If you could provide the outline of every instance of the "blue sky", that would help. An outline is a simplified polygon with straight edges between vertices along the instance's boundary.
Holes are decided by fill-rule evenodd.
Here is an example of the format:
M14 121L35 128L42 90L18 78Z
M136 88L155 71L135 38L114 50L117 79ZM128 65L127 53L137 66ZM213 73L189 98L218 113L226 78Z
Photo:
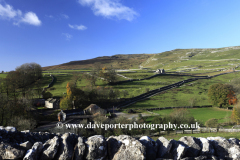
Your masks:
M240 12L239 8L240 4L240 0L169 0L66 0L0 0L0 70L7 71L13 70L18 66L24 63L36 62L42 66L50 66L77 60L83 60L103 56L109 56L119 54L158 53L179 48L213 48L235 46L239 46L240 28Z

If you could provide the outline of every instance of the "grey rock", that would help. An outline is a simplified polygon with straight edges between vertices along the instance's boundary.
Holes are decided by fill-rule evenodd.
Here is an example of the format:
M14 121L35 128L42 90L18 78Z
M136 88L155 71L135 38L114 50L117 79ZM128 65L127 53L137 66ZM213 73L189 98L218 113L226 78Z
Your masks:
M158 145L157 158L172 158L171 154L170 153L172 146L172 141L168 141L165 137L159 137L156 141L156 142Z
M157 143L149 137L148 136L144 136L139 139L139 141L145 146L146 150L146 160L155 160L157 155L158 147Z
M106 141L104 137L100 135L94 135L96 136L92 136L87 139L86 144L87 148L86 149L86 154L85 158L88 160L99 159L105 159L107 155L107 145Z
M174 160L178 160L184 158L185 156L185 152L186 154L187 149L185 145L183 145L177 141L173 140L171 140L172 146L172 148L170 152L173 157Z
M122 160L122 159L126 160L131 159L138 160L142 160L146 159L146 150L145 146L141 144L138 140L127 135L121 135L119 136L112 136L107 139L108 145L108 149L109 159L118 160Z
M40 158L40 154L43 148L43 146L42 142L38 142L34 143L34 144L31 149L28 150L24 158L22 159L25 160L38 160Z
M228 150L231 146L231 145L228 140L224 139L226 138L218 137L207 137L208 141L209 139L210 141L213 146L215 151L215 155L219 158L222 159L229 158L229 155Z
M20 144L20 146L27 150L31 149L33 145L31 142L27 141L25 142Z
M49 140L44 143L43 148L43 149L40 160L52 160L55 156L58 150L59 144L59 139L56 135L54 138Z
M8 144L1 143L0 146L0 159L22 159L24 157L26 150L25 150L22 148L18 146L12 146Z
M4 128L6 131L11 132L17 132L17 129L14 127L12 126L8 126Z
M188 149L187 150L185 154L186 157L198 157L199 154L201 150L200 141L200 140L194 137L188 136L183 136L185 137L181 137L179 140L179 142L183 142L182 146L183 145L186 145L184 146Z
M74 134L66 133L62 135L60 140L59 147L58 151L56 155L56 159L63 160L71 160L72 158L75 142L76 140L74 136L72 135Z
M228 140L230 144L230 148L228 148L229 157L235 160L240 159L240 151L239 140L235 138L231 138Z
M214 155L215 152L213 147L211 143L210 143L208 139L200 137L201 138L197 138L199 139L201 143L201 147L202 149L200 153L200 155L207 155L205 156L210 155Z
M186 158L182 158L181 160L195 160L194 157L184 157Z
M194 160L207 160L208 158L208 157L204 155L200 155L202 156L196 157L195 156Z
M75 147L74 150L74 156L73 160L83 160L86 150L86 147L84 143L82 138L80 137L78 137L78 142Z

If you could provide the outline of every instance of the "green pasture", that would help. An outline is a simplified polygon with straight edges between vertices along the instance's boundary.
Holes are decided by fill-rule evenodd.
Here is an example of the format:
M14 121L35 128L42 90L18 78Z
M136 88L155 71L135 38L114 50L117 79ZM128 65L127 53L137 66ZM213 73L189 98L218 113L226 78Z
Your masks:
M125 90L128 91L129 94L128 97L133 97L144 93L148 91L146 90L152 90L157 89L161 87L175 83L179 81L181 81L190 78L190 76L184 76L164 75L160 75L158 76L147 80L137 81L127 82L115 85L112 85L113 88L121 91Z
M214 108L198 108L186 109L189 111L190 115L192 115L195 119L200 121L204 123L203 124L208 120L212 118L215 118L219 120L218 123L227 122L231 119L229 119L232 113L232 111L224 109L221 109L213 107ZM171 109L166 109L168 110L156 110L152 112L157 113L159 113L157 114L164 116L162 115L167 115L173 112L175 110Z
M203 73L207 71L204 69L213 69L217 71L217 70L222 69L230 69L235 67L239 65L240 50L239 49L225 48L220 48L216 49L177 49L170 51L163 52L158 54L155 54L146 61L141 64L143 67L155 69L160 68L164 68L165 70L174 71L186 71L188 72L195 69L203 69L202 72Z
M134 79L141 79L149 77L155 75L155 73L151 73L147 72L143 73L139 72L131 73L127 72L129 73L119 73L122 75L129 78Z
M231 132L233 133L229 132L231 133L227 132L228 133L224 132L218 132L214 133L213 132L209 133L204 133L188 134L169 134L158 136L151 137L152 139L156 141L158 138L162 136L169 140L171 139L178 140L182 137L186 136L201 137L207 138L208 137L223 137L227 139L231 138L235 138L240 139L240 135L239 132Z
M188 83L180 87L176 88L166 91L154 96L142 101L140 101L134 104L127 107L126 108L148 108L169 107L190 106L191 106L191 104L196 106L209 105L210 105L207 94L210 86L217 83L230 83L231 85L231 80L240 76L240 72L236 72L232 73L219 76L209 79L202 79Z
M71 79L72 75L70 74L67 74L63 75L55 75L53 76L57 79L55 79L55 83L51 86L53 87L51 87L46 90L53 94L54 97L61 97L65 94L62 93L66 93L66 87L67 83L71 81ZM49 84L51 82L50 80Z
M7 74L1 73L0 76L0 78L6 78Z
M61 69L63 70L60 69L58 70L51 70L43 71L43 73L67 73L80 72L88 72L92 70L87 69L89 70L79 69L73 70L75 69L71 70L67 70Z

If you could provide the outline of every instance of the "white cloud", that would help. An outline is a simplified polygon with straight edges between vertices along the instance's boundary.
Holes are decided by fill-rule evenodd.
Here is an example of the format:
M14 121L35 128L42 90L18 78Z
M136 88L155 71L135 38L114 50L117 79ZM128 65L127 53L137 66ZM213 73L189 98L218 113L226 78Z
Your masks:
M13 24L15 25L19 25L21 23L26 23L31 25L40 26L41 24L41 22L35 13L31 12L28 12L23 15L21 11L19 10L14 10L13 7L7 4L4 6L0 4L0 18L5 19L13 20Z
M73 36L67 33L62 33L62 36L63 34L66 38L66 40L70 40Z
M86 26L82 25L72 25L68 24L69 27L73 29L82 30L86 30L88 28Z
M125 6L118 2L120 0L78 0L79 3L84 6L90 6L92 9L95 15L98 15L103 16L107 18L111 18L115 17L119 19L125 19L129 21L131 21L138 15L134 10L130 8Z
M0 4L0 16L3 18L9 18L9 19L13 18L17 16L21 16L22 14L20 10L14 10L13 7L7 4L6 4L4 8L4 6Z
M51 15L44 15L49 18L55 18Z
M36 14L32 12L29 12L25 14L21 21L22 22L37 26L41 25L41 22L38 18Z
M62 17L66 19L70 18L69 17L69 16L65 14L61 14Z

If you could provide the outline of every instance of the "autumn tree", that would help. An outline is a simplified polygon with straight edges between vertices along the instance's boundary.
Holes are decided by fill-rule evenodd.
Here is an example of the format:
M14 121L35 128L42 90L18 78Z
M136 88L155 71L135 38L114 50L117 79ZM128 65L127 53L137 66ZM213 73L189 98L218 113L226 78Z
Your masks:
M87 81L91 86L93 89L93 85L94 87L98 78L97 72L94 70L92 70L89 74L85 74L84 76L87 80Z
M233 91L235 92L235 96L238 100L240 97L240 78L238 77L233 79L228 83L233 86Z
M68 82L66 87L67 93L67 95L60 100L60 108L63 109L69 109L72 105L72 101L73 101L75 97L73 96L72 91L70 85L70 83Z
M228 95L227 96L229 100L228 101L229 105L233 105L237 103L237 98L234 91L230 91Z
M109 82L115 82L117 79L117 74L114 68L112 66L109 68L103 67L101 71L99 72L99 76L102 77Z
M232 121L237 122L235 123L240 124L240 103L238 103L235 105L234 106L231 117Z
M221 107L225 107L229 106L229 99L230 99L228 95L232 93L233 89L233 86L227 84L223 84L220 83L216 84L211 85L208 91L208 94L209 100L213 105Z
M197 98L198 97L192 97L189 99L189 103L192 108L194 105L196 105L197 101L198 101Z

